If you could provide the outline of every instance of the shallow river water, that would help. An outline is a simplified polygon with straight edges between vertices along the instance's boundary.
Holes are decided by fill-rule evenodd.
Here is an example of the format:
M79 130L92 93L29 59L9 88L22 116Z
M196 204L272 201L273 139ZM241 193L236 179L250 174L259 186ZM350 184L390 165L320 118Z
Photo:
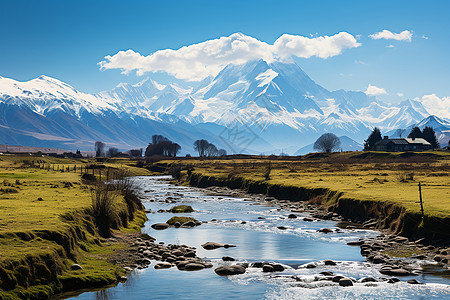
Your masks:
M339 233L318 234L317 230L324 227L336 228L336 223L332 221L306 222L300 218L288 219L288 211L279 210L275 207L259 205L241 198L207 196L200 189L172 185L165 179L169 177L134 177L144 196L144 205L153 211L165 209L182 204L191 205L196 212L182 215L191 216L201 221L219 220L191 228L174 228L158 231L151 228L151 224L167 221L174 214L168 213L148 214L149 219L142 231L167 244L184 244L197 248L197 256L213 262L214 268L191 272L180 271L176 268L155 270L152 263L149 268L133 271L126 282L113 287L99 291L88 291L74 297L78 299L450 299L450 281L441 277L423 274L418 276L401 278L401 282L394 284L378 282L369 286L359 282L351 287L341 287L326 281L314 281L314 276L323 271L328 271L358 280L369 275L376 278L388 277L379 273L378 267L367 263L360 253L360 248L347 246L346 242L356 240L363 237L375 237L379 232L367 230L343 230ZM227 264L220 259L224 256L230 256L241 262L273 261L287 266L286 271L274 273L263 273L260 268L248 268L245 274L226 277L217 276L213 269L220 265ZM238 247L228 249L204 250L200 245L208 241L233 244ZM325 266L322 261L328 258L337 262L337 266ZM412 285L405 282L413 277L426 284ZM317 263L318 267L313 270L300 267L311 262ZM157 201L164 201L169 196L177 199L176 205ZM285 226L287 230L279 230L277 226ZM294 274L300 281L291 278ZM296 214L301 217L307 214Z

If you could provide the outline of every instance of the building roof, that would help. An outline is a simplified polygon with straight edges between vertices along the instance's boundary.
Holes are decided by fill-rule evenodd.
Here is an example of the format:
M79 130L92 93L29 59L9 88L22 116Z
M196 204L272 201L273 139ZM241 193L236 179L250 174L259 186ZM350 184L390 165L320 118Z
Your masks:
M428 145L432 145L429 142L422 138L417 138L413 139L409 138L405 138L406 141L410 144L417 144Z
M431 145L429 142L422 138L417 138L413 139L409 138L399 138L389 139L385 138L375 143L375 145L380 146L384 146L390 143L392 143L395 145L409 145L407 144L414 145Z
M404 139L383 139L379 141L374 145L387 145L388 143L392 143L396 145L406 145L409 143Z

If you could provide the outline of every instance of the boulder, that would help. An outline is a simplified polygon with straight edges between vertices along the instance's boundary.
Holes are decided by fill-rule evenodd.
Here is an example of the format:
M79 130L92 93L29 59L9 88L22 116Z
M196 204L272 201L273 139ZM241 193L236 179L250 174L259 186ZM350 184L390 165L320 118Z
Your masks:
M353 283L351 279L344 277L342 278L338 281L338 282L340 286L353 286Z
M204 249L208 250L212 250L226 246L225 245L225 244L214 242L209 242L205 243L201 245Z
M172 264L164 262L160 263L159 263L154 266L155 269L162 269L171 268L172 266Z
M384 257L380 255L377 255L373 257L372 262L375 264L379 264L384 263L386 262Z
M371 277L364 277L366 278L362 278L360 281L361 283L372 282L377 282L377 280L375 278Z
M168 228L169 226L169 224L165 223L157 223L150 226L152 227L152 228L156 230L163 230Z
M410 279L406 281L408 282L406 283L413 284L424 284L420 282L415 279Z
M294 214L289 214L288 217L290 219L294 219L298 217Z
M305 266L305 267L309 269L316 268L317 266L317 265L313 263L310 263Z
M394 276L408 276L412 273L402 268L382 268L381 270L380 268L380 273L385 275Z
M356 241L348 242L347 245L352 246L360 246L364 244L364 241L362 240L358 241Z
M232 265L228 266L222 266L215 269L216 274L220 275L221 276L226 276L233 275L244 274L246 270L245 268L239 265Z
M317 231L323 233L328 233L333 232L333 230L328 228L322 228Z
M267 265L263 265L262 270L263 268L263 272L273 272L275 271L273 266L269 264L265 264Z
M198 225L193 221L189 221L184 223L181 225L181 227L186 228L194 227Z
M333 277L332 280L334 282L338 283L340 279L344 278L344 276L338 275L337 275Z
M205 268L206 267L202 264L198 263L189 263L185 265L184 268L187 271L192 271L201 270Z
M225 261L234 261L236 260L232 257L228 256L226 256L222 257L222 260Z
M309 217L305 217L304 216L303 221L308 222L313 222L314 220L314 219Z
M286 230L287 228L283 226L278 226L277 228L281 230Z
M176 228L182 227L181 226L180 222L175 222L174 225L175 229Z
M398 278L394 277L392 278L390 278L387 282L387 283L391 283L392 284L396 283L400 281Z
M334 265L332 266L336 265L336 262L335 262L331 260L325 260L324 263L326 265Z
M189 213L194 211L192 207L191 206L183 205L173 206L170 210L167 211L174 213Z

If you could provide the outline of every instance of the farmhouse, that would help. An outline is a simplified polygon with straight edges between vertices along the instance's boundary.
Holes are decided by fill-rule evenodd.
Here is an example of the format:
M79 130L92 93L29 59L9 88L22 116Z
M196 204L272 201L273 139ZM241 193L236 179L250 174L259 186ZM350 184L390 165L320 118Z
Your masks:
M429 142L422 138L398 138L390 139L385 135L384 138L376 143L375 142L374 149L376 151L422 151L429 150L433 147Z

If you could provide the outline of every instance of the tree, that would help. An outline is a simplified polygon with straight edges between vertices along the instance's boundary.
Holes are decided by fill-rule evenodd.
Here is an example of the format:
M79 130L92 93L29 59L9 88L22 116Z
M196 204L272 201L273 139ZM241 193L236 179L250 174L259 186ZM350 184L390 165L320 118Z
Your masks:
M423 138L423 134L419 127L416 126L412 128L410 134L409 132L408 138L413 138L411 139L419 138Z
M159 135L153 135L152 137L152 141L146 149L145 154L146 158L155 155L160 155L164 156L175 157L180 150L181 150L181 146L179 144L175 143L174 143L167 138L163 136Z
M142 157L143 149L141 148L139 149L133 149L129 150L129 153L131 157Z
M95 147L96 157L100 157L104 156L104 154L105 144L103 142L99 141L95 142Z
M317 150L324 152L330 153L334 150L339 148L341 143L339 139L335 134L329 133L325 133L318 138L314 144L314 149Z
M115 157L118 156L119 152L119 150L118 149L114 147L110 147L107 152L107 156L111 157Z
M207 147L206 148L205 152L208 157L213 157L218 156L218 151L217 147L213 144L209 143Z
M204 157L206 154L206 150L209 144L210 143L206 140L202 139L200 140L196 140L194 143L194 150L198 152L199 156L200 157Z
M423 133L423 138L431 144L433 149L439 148L440 146L438 141L434 130L432 127L426 126L423 130L422 135Z
M381 132L379 128L375 127L367 139L367 140L364 141L364 151L368 151L373 149L375 144L379 141L382 140Z
M221 157L222 157L227 155L227 151L223 149L219 149L218 152L218 156Z

